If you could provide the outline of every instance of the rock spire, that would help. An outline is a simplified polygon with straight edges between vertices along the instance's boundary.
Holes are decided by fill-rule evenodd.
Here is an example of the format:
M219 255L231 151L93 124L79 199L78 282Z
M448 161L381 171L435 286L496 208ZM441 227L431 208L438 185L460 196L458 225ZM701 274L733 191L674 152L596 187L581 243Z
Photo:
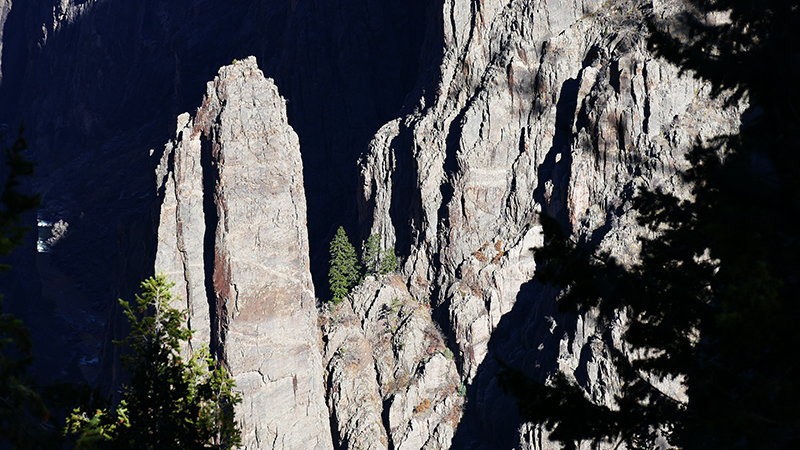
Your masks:
M244 398L236 413L243 433L243 449L332 449L328 414L324 398L322 364L314 292L309 269L306 205L298 137L287 122L285 103L273 82L258 69L254 56L221 68L217 77L207 85L206 96L194 116L180 114L175 139L167 143L157 170L158 192L163 198L158 235L156 270L165 272L176 284L175 293L181 296L189 313L190 327L197 331L192 342L209 345L214 356L227 366Z

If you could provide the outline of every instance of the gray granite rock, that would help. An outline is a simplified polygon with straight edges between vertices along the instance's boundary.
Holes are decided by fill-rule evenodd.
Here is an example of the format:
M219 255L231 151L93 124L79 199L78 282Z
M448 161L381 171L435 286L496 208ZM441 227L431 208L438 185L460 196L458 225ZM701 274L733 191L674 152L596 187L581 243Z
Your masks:
M176 139L168 143L157 172L159 188L163 195L156 268L170 276L190 311L190 326L197 331L192 343L209 344L213 354L227 366L244 398L236 411L243 436L243 449L331 449L328 414L324 403L323 374L313 286L310 279L302 167L297 136L287 122L285 103L273 82L265 78L252 57L221 68L217 77L208 84L206 97L194 116L179 115Z
M406 113L380 128L361 161L360 218L367 233L377 233L404 256L403 276L413 297L431 296L434 309L447 312L448 332L457 347L462 379L474 393L454 444L486 449L520 444L509 436L516 433L528 448L550 448L546 440L530 441L511 401L498 391L494 377L496 356L543 379L558 369L580 382L595 401L612 404L616 376L609 370L607 345L618 345L624 318L609 332L600 328L591 314L575 317L560 316L555 305L556 290L529 282L536 270L532 248L542 243L536 215L542 210L559 219L578 242L594 242L628 262L637 256L637 236L644 231L636 223L630 200L638 187L663 188L684 197L691 194L677 172L687 166L683 156L697 136L705 138L737 129L739 109L723 109L721 101L708 98L709 87L689 76L678 77L678 69L654 57L646 50L645 14L674 14L680 2L618 1L444 1L440 36L444 49L435 80L416 89L417 96L408 100ZM682 395L679 383L667 383L662 387L671 394Z
M386 275L379 278L369 277L339 305L326 307L320 316L325 340L325 358L328 362L329 402L338 431L340 448L446 449L450 447L464 404L457 368L438 328L432 320L429 305L412 297L398 275Z

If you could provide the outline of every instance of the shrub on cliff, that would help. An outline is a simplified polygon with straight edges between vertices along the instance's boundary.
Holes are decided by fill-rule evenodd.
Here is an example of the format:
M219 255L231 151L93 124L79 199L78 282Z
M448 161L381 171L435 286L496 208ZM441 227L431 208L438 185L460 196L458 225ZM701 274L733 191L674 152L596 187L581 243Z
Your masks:
M394 248L388 248L384 253L382 260L382 264L380 272L382 274L386 274L392 272L397 271L399 267L398 260Z
M380 241L380 236L377 234L373 234L363 243L363 251L362 264L363 262L365 272L372 275L380 273L382 264L382 251Z
M69 419L69 431L78 436L76 448L151 449L229 449L240 444L240 433L234 420L234 405L242 400L240 395L233 392L234 383L223 368L210 357L205 347L186 360L180 354L181 345L191 339L192 331L184 327L185 312L169 307L171 286L162 274L144 281L141 285L142 295L136 297L136 303L132 306L127 302L120 300L132 328L130 335L116 344L128 346L132 353L123 356L123 367L131 373L130 385L124 387L123 400L115 410L99 409L90 415L77 408Z
M339 227L335 235L330 244L330 261L329 280L332 297L332 301L336 304L340 303L353 287L359 282L360 276L360 268L355 250L344 231L343 227Z

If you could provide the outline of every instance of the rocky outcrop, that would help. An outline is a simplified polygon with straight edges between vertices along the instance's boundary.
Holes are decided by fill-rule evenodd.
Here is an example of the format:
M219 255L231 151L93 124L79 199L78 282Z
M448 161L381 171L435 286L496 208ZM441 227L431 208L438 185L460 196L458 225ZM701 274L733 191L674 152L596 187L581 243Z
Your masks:
M413 298L399 275L387 275L377 279L369 276L341 305L331 305L322 311L321 322L325 338L325 356L328 372L328 399L339 437L337 447L351 449L449 449L465 400L465 393L451 352L446 346L438 326L431 319L430 306L423 300Z
M324 402L323 379L314 292L310 277L302 167L297 136L287 122L285 103L273 82L264 78L253 57L222 68L213 82L209 82L205 99L194 116L180 115L175 140L167 144L157 171L158 190L163 196L156 267L177 283L176 292L187 302L181 306L189 310L189 325L196 331L192 343L209 345L214 355L227 366L245 400L236 410L243 436L244 449L331 449L329 422Z
M0 3L0 84L2 84L2 64L3 42L3 32L8 14L10 10L12 5L10 0L1 0Z
M477 2L449 0L443 3L441 36L445 49L435 82L422 86L407 104L407 113L382 127L361 162L362 190L359 201L364 234L377 233L406 257L403 272L413 297L428 297L457 350L463 380L473 392L456 439L459 444L479 448L518 445L512 438L520 424L512 401L498 392L494 378L497 356L542 379L557 369L578 380L597 401L606 402L613 398L614 374L607 371L607 346L616 344L623 321L612 331L599 329L590 314L577 317L559 316L555 306L556 291L530 281L535 271L532 248L542 242L536 215L542 210L560 219L577 241L597 243L625 260L636 256L638 228L629 202L639 185L689 195L677 171L687 166L682 157L697 136L704 138L736 129L739 116L708 97L709 87L687 76L679 78L677 68L655 58L646 50L644 18L647 14L669 15L676 12L676 2L620 1L548 2L535 1ZM535 443L523 437L526 448L547 448L546 438Z

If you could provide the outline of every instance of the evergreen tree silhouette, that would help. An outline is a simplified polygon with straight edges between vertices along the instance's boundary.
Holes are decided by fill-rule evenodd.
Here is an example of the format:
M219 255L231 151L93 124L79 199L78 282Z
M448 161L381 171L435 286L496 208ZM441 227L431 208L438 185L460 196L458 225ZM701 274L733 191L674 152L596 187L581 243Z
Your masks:
M659 56L678 65L682 71L711 82L713 95L724 96L730 105L744 99L748 104L739 133L697 143L687 156L691 168L683 174L695 197L686 201L661 191L640 191L633 201L641 224L656 232L658 237L642 239L641 261L628 269L606 254L572 241L553 218L541 217L546 243L536 254L539 281L566 287L558 309L575 312L598 308L601 322L609 323L620 310L631 320L623 337L630 350L642 350L636 360L615 348L611 359L623 383L614 409L591 403L576 384L559 374L546 386L505 365L500 375L500 385L517 397L521 415L527 420L545 425L565 448L575 448L579 441L625 443L630 448L655 448L658 433L679 449L800 448L800 368L795 352L800 344L800 224L800 84L800 6L797 1L694 0L684 14L669 20L651 17L649 47ZM667 376L683 380L689 401L681 403L659 391L651 381Z

